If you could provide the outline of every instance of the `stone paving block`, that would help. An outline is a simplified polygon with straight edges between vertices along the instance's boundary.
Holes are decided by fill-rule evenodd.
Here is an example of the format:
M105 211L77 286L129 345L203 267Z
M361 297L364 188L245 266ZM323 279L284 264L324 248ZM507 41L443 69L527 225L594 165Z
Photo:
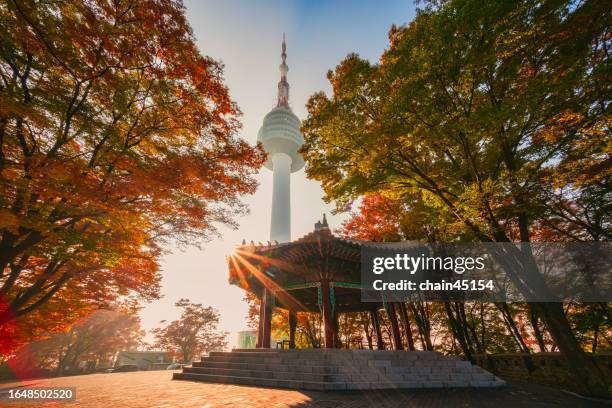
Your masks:
M424 388L424 383L420 381L402 381L397 383L397 387L399 388L406 389Z
M248 363L225 363L209 361L206 361L201 363L201 367L220 368L233 368L246 369L250 366L249 365Z
M419 375L426 375L432 372L431 368L429 367L422 367L418 366L420 367L413 367L408 369L407 372L408 372Z
M452 376L439 373L430 373L432 374L428 374L427 377L428 380L437 381L450 380Z
M346 383L342 382L327 382L329 383L325 383L325 390L328 391L337 391L346 390L347 388Z
M450 377L450 381L459 381L468 382L472 380L470 376L468 375L451 375Z
M368 366L375 367L381 367L390 366L391 364L390 360L386 360L377 359L373 360L369 360L368 362Z
M334 366L326 365L328 366L323 366L324 370L325 373L336 374L342 373L339 366Z
M396 388L389 383L383 382L373 382L371 383L370 384L370 389L383 389Z
M359 373L360 371L359 369L355 369L355 367L347 366L339 366L341 367L337 367L338 371L338 373L345 374Z
M533 385L516 384L509 388L501 387L478 389L460 388L411 390L387 392L361 390L364 392L345 392L321 391L303 392L298 389L242 384L219 384L189 380L170 382L174 372L162 370L112 374L98 374L30 380L22 382L4 383L4 387L24 386L77 387L77 401L73 407L102 408L149 408L153 407L174 408L208 407L213 408L272 407L326 407L349 408L384 407L425 407L429 408L480 407L510 408L535 406L544 407L589 408L601 405L591 401L574 397L557 389ZM41 402L24 402L17 404L4 404L8 407L13 405L17 408L41 408ZM402 384L396 383L397 388L402 388Z
M350 380L350 376L338 374L325 374L323 378L325 382L346 382Z
M372 374L351 374L350 376L350 380L353 381L377 381L381 378L376 374Z
M473 380L468 384L472 387L484 388L488 388L502 386L502 385L497 382L493 381Z
M350 383L346 383L346 389L349 390L365 390L370 389L370 383L368 382L348 382Z
M467 387L470 385L470 381L466 380L452 380L445 382L445 383L447 387L455 388L460 387Z
M495 379L495 377L493 374L485 373L479 373L475 374L472 374L471 377L473 380L480 381L490 381Z
M389 373L383 377L387 380L390 381L399 381L404 380L404 376L400 373Z
M444 388L445 386L445 382L439 381L425 381L427 382L423 382L425 388Z
M251 377L242 377L244 378L240 378L238 382L243 385L248 385L255 386L259 385L260 381L262 381L257 378Z
M304 382L303 385L303 389L307 390L318 391L324 391L325 389L325 383L323 382Z
M422 381L426 378L424 376L411 374L403 374L402 376L402 380L410 382L417 381Z
M451 372L456 373L470 373L473 371L468 367L454 367L450 369Z
M278 379L280 380L276 380L276 384L275 386L286 388L293 388L297 389L302 388L304 383L302 381L290 380L286 380Z

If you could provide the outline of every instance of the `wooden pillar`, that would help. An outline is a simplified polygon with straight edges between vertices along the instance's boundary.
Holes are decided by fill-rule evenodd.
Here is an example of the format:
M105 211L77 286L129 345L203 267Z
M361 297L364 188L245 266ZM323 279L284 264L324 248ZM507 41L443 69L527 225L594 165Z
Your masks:
M414 344L414 340L412 334L409 317L407 308L404 302L398 302L400 312L402 319L404 330L407 340L408 349L411 351L415 350Z
M387 303L387 312L388 316L391 326L393 341L395 350L403 350L403 347L401 338L401 334L398 323L397 316L394 303Z
M377 348L380 350L384 350L384 345L382 337L382 331L381 333L380 323L377 311L376 309L372 309L370 312L371 319L375 330L377 341Z
M271 332L272 308L272 297L270 291L264 287L263 295L262 296L264 317L263 320L262 335L262 339L261 348L271 348L270 340Z
M294 350L295 346L295 333L297 325L297 315L296 311L290 310L289 311L289 348Z
M264 300L263 291L261 300L260 298L259 315L258 328L257 333L257 337L256 348L262 348L263 334L264 309L265 305L264 304Z
M342 348L342 345L339 336L339 314L335 312L333 313L334 331L334 347L337 348Z
M334 318L332 314L332 308L330 296L330 288L328 280L322 280L321 283L322 307L322 313L324 329L324 342L325 348L334 348L334 341L335 337L334 326Z

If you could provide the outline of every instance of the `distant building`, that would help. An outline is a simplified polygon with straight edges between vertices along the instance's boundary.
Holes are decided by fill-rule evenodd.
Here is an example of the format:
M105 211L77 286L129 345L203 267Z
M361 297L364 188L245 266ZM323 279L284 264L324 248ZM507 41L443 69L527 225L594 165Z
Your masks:
M237 348L244 349L256 348L257 338L257 334L255 330L246 330L244 331L239 331L237 334Z
M113 364L115 367L120 365L133 364L137 365L141 370L164 369L173 362L169 353L162 351L120 351L117 355Z

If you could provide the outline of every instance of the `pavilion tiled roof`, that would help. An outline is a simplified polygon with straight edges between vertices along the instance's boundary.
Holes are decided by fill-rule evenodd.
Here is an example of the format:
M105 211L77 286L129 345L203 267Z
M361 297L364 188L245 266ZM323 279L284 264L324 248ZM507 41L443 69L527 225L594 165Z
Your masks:
M361 252L364 247L394 250L420 244L416 241L392 242L375 242L342 238L334 235L325 222L315 224L315 230L292 242L257 244L244 242L236 248L236 258L229 260L230 283L238 286L259 296L263 287L271 284L278 288L303 287L301 291L292 290L292 295L311 308L316 301L316 290L311 287L322 279L328 279L336 284L341 283L356 287L361 280ZM360 296L358 291L337 287L337 300L348 308L359 308L371 305L360 305Z

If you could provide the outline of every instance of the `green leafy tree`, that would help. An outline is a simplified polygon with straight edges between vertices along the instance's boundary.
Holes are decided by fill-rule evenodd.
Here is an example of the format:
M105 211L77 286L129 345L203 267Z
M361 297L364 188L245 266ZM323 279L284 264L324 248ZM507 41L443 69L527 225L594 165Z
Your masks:
M426 206L452 220L451 227L463 232L463 240L527 243L537 238L543 224L557 231L558 240L601 240L610 239L609 184L611 170L609 154L610 91L609 72L609 6L595 0L576 3L565 1L480 2L472 0L460 0L429 4L408 27L393 27L389 33L390 45L376 65L351 54L328 75L333 91L331 99L321 92L312 96L308 103L309 115L303 126L306 142L303 149L309 176L322 182L328 200L335 200L341 208L364 193L381 192L385 194L419 194ZM537 303L531 305L566 358L582 391L595 395L608 395L604 379L592 360L585 356L571 329L561 303ZM547 288L525 281L524 264L514 263L508 270L515 286L524 293L533 294L534 287ZM519 255L532 260L529 246L522 245Z

